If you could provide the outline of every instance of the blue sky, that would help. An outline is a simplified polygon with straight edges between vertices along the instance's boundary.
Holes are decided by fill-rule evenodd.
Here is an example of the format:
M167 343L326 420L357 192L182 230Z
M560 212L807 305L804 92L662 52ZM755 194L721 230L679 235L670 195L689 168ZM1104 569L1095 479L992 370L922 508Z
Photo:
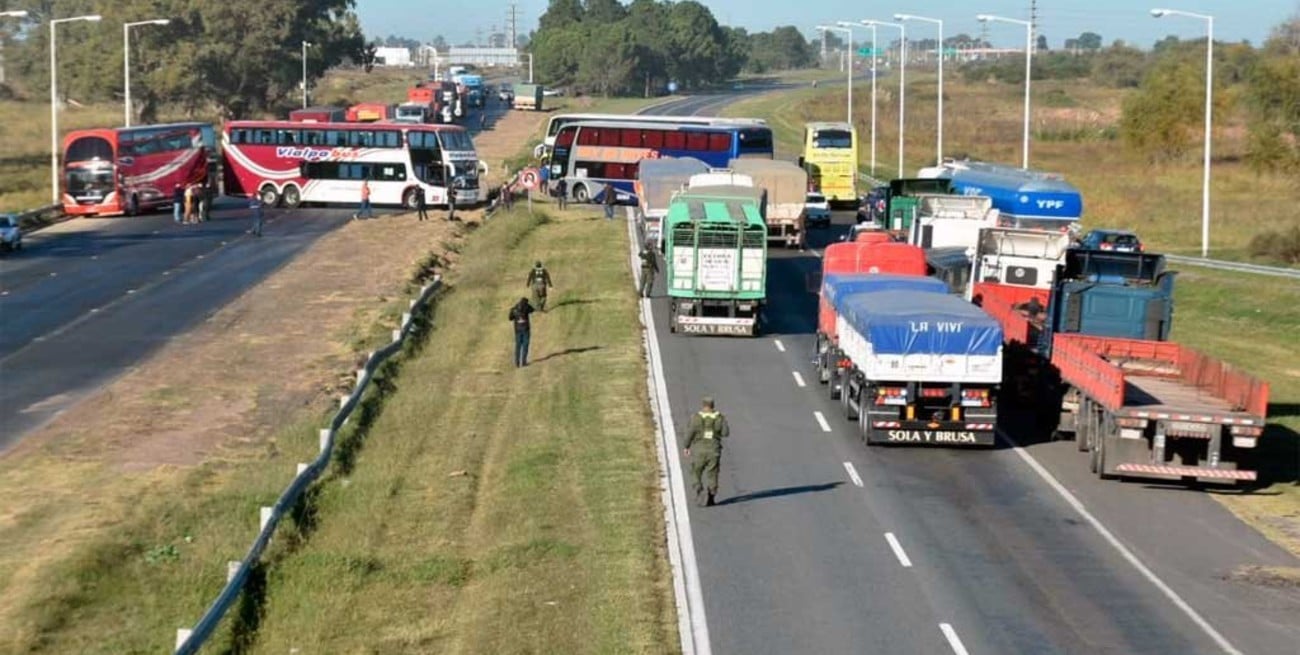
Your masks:
M1146 13L1153 5L1215 15L1216 40L1263 42L1272 26L1300 11L1300 0L1039 0L1040 32L1047 36L1051 47L1060 48L1064 39L1088 30L1101 34L1107 44L1118 38L1144 48L1170 33L1190 39L1204 35L1204 22L1185 18L1152 18ZM913 13L945 20L946 35L962 32L978 34L980 27L974 16L978 13L991 13L1013 18L1028 19L1030 0L948 0L863 2L859 0L703 0L720 22L762 32L778 25L794 24L812 35L814 25L827 21L871 19L890 20L894 13ZM357 0L357 12L368 35L382 37L391 33L427 41L440 33L453 43L472 41L478 28L486 34L491 27L505 24L509 0L437 0L431 3L414 3L409 0ZM520 32L525 33L536 28L538 19L548 4L546 0L517 0ZM995 45L1013 47L1023 42L1023 28L1005 24L993 24L988 35ZM933 25L909 24L917 36L933 36Z

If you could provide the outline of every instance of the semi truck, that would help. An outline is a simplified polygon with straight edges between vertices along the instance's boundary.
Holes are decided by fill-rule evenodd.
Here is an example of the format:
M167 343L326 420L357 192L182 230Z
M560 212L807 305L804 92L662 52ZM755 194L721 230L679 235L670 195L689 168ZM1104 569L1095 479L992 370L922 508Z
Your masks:
M515 84L513 90L512 108L520 110L543 111L543 86L532 84Z
M634 187L637 203L636 213L646 241L658 244L662 250L661 228L663 220L667 214L672 197L687 186L694 175L708 172L709 166L696 158L664 158L660 159L645 159L640 162Z
M778 160L748 158L731 160L728 167L737 173L749 176L757 187L765 189L767 195L765 218L768 228L768 241L780 243L786 247L803 249L806 244L806 198L809 177L806 170L790 162Z
M353 105L346 110L345 117L346 122L376 122L394 119L396 104L365 102Z
M831 396L838 395L847 420L855 422L866 444L993 446L998 412L998 392L1002 377L1002 330L999 324L981 309L948 292L943 282L918 275L869 274L865 275L828 275L823 279L821 293L834 321L834 337L818 338L830 350L817 360L829 370L825 375ZM882 247L894 244L879 243L866 247Z
M1256 479L1256 472L1247 468L1247 458L1264 431L1269 391L1267 383L1210 356L1168 340L1172 326L1174 274L1166 270L1163 255L1071 250L1057 269L1046 306L1000 284L980 283L975 290L983 307L1003 325L1010 352L1008 373L1022 378L1017 384L1032 407L1051 411L1037 418L1060 435L1073 436L1079 450L1090 454L1090 469L1101 478L1128 477L1231 484Z
M1033 171L1009 166L970 160L945 159L940 166L922 169L918 175L925 177L950 180L955 192L960 194L989 197L1002 215L1005 226L1060 231L1076 231L1084 209L1080 192L1058 174Z
M666 262L666 282L670 301L671 331L692 334L739 336L754 336L760 329L761 313L766 297L767 243L766 224L760 211L762 191L751 187L693 185L672 197L663 226L664 251Z
M293 110L289 114L289 121L311 123L345 122L347 113L345 108L334 106L317 106Z

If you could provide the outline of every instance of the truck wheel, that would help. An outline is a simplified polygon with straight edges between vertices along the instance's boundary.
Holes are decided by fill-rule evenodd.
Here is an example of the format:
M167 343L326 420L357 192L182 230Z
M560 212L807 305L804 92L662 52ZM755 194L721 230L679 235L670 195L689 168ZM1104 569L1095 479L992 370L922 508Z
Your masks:
M296 185L290 184L285 186L282 196L284 205L289 208L296 208L300 205L302 200L301 193Z
M139 210L138 195L132 194L128 199L125 209L125 214L130 217L138 216Z
M836 369L831 369L828 374L827 378L828 388L828 395L831 400L835 400L839 399L842 392L840 388L842 381L842 373Z
M575 184L572 190L572 196L575 202L580 203L586 203L590 202L590 196L587 187L582 184Z
M1112 435L1117 435L1118 430L1104 423L1101 416L1098 417L1099 429L1094 440L1098 463L1096 473L1101 480L1113 480L1119 476L1106 472L1106 443L1112 439Z
M417 189L409 189L403 194L402 203L404 208L410 211L414 211L418 210L418 200L417 193L420 191Z
M852 393L847 386L841 391L841 399L844 406L846 418L851 421L855 421L858 420L860 412L854 410L850 403L852 399Z

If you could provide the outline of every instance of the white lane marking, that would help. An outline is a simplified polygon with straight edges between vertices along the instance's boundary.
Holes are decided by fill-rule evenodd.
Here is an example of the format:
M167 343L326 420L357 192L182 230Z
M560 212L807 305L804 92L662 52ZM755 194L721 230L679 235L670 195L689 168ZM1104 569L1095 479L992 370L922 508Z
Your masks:
M800 387L806 387L805 381L801 375L798 371L793 371L792 373L796 383Z
M950 646L956 655L970 655L962 643L954 628L949 623L941 623L939 627L944 635Z
M133 294L137 291L134 289L128 289L126 293L129 294Z
M815 411L814 413L815 417L821 428L825 432L832 432L831 428L821 411Z
M887 532L884 536L894 554L904 568L912 568L912 562L906 554L902 547L900 542L892 532Z
M1093 515L1088 511L1086 507L1012 437L1004 431L998 430L1013 446L1013 451L1036 473L1073 508L1128 562L1145 578L1150 582L1224 651L1231 655L1242 655L1241 651L1234 646L1180 596L1149 568Z
M820 251L815 249L811 249L810 252L815 256L818 258L823 258L823 253Z
M842 464L848 473L851 480L856 487L863 487L863 482L852 463L847 461Z
M657 426L659 441L657 452L668 546L678 618L678 632L683 655L711 655L711 647L698 564L696 559L678 440L666 391L666 379L660 354L651 298L643 298L640 302L640 317L645 335L645 346L650 364L648 375L652 396L650 404ZM634 276L639 269L637 264L638 252L634 221L627 221L630 245L629 264Z
M783 343L779 339L775 339L774 342L775 346L778 350L782 352L786 352L786 349Z
M57 272L50 272L48 276L53 277L57 276Z

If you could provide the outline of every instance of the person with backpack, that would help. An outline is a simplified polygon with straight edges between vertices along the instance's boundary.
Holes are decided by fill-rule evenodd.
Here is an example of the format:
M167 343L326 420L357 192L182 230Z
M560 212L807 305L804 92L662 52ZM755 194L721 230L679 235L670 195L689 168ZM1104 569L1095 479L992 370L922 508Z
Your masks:
M521 297L517 303L512 307L509 313L509 319L514 327L515 339L514 362L516 368L527 366L527 361L531 331L530 316L534 309L525 298Z
M543 265L541 261L536 261L534 267L527 276L526 285L531 288L533 296L533 301L536 305L537 309L544 312L549 288L553 287L552 281L548 271Z

